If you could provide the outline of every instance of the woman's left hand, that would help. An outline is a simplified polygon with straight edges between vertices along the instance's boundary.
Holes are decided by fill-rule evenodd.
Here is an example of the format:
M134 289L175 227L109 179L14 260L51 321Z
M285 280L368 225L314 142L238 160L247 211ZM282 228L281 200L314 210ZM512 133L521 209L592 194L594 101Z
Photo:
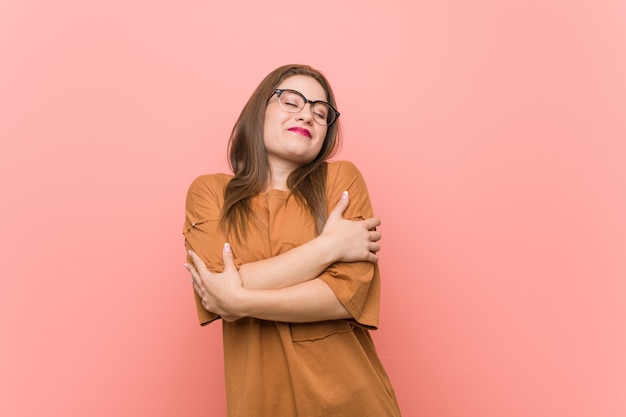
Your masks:
M244 291L241 278L237 269L234 263L233 255L229 244L225 244L223 251L224 272L218 273L213 273L209 271L204 263L196 253L190 250L189 254L193 262L192 264L185 264L185 266L191 274L192 279L195 292L201 297L203 306L206 310L218 314L226 321L236 321L244 316L237 314L238 302Z

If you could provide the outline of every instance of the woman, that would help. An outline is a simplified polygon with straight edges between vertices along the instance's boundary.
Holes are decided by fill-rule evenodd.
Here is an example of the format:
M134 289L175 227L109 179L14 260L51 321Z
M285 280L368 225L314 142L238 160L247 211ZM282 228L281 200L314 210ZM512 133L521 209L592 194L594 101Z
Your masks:
M266 77L251 96L234 127L229 144L230 164L234 175L218 174L201 176L193 182L188 191L184 232L189 255L187 267L192 276L200 322L204 325L222 317L228 416L361 416L384 417L400 415L392 387L375 351L368 329L377 329L380 279L376 262L380 235L363 178L355 166L345 161L325 162L336 151L338 130L336 103L329 84L321 73L307 66L289 65L278 68Z

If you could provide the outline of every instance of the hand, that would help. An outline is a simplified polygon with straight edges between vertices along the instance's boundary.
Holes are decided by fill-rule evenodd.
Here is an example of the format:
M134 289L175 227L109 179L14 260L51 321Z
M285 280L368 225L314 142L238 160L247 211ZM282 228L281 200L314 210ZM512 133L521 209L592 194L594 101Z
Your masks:
M378 259L376 254L380 249L379 241L382 234L374 229L381 224L379 219L375 217L359 221L348 220L343 218L343 214L349 203L349 197L347 191L343 193L340 200L329 216L322 232L321 236L327 238L332 246L336 250L337 256L336 261L349 262L365 261L375 263Z
M185 266L191 274L192 279L195 292L201 297L203 306L206 310L218 314L226 321L234 321L243 317L236 313L238 305L237 300L241 298L242 292L245 291L238 271L234 263L233 256L230 245L225 244L223 251L224 271L221 273L213 273L209 271L200 257L194 252L190 250L189 253L193 264L185 264Z

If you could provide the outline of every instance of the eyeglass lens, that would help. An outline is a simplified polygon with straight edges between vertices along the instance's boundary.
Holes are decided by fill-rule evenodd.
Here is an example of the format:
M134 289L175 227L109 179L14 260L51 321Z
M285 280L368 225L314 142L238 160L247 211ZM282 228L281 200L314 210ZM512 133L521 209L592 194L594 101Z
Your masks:
M301 111L305 105L305 100L303 96L295 91L283 90L279 96L279 102L285 111L295 113ZM329 125L335 120L335 111L327 104L323 102L314 102L311 107L311 112L313 117L316 122L322 125Z

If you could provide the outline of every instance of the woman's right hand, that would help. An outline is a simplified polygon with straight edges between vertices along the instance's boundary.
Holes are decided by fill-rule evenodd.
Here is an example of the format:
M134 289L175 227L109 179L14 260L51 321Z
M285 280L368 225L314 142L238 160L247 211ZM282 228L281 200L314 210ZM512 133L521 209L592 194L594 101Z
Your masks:
M202 300L203 307L208 311L218 314L226 321L234 321L239 319L244 316L237 311L241 306L240 300L243 298L243 294L246 290L243 288L242 281L234 262L232 251L229 244L225 244L223 249L222 256L224 264L224 270L220 273L213 273L209 271L204 262L196 253L191 250L187 251L192 262L184 264L185 268L190 272L193 285L195 291Z
M336 254L335 261L350 262L365 261L375 263L379 258L375 255L380 249L380 244L378 243L381 238L381 233L375 229L382 223L378 218L374 217L364 220L357 221L344 219L343 214L349 203L348 191L344 191L343 195L336 206L332 211L329 216L320 237L326 238L333 247Z

